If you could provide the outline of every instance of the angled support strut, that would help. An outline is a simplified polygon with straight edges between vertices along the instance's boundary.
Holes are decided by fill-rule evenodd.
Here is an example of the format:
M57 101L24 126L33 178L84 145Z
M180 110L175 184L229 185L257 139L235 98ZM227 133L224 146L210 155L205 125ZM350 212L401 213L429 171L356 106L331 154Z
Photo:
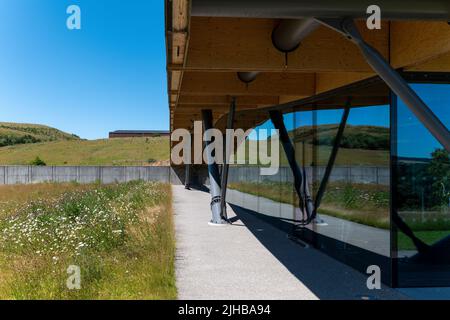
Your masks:
M356 44L367 62L379 76L390 88L408 107L418 119L449 153L450 151L450 133L447 128L401 76L386 60L377 50L365 42L355 24L353 19L316 19L322 24L342 34L355 44ZM429 251L430 247L416 236L409 226L401 219L397 212L393 212L393 221L400 230L411 239L420 253L425 253Z
M332 150L325 171L315 198L314 210L311 219L313 220L317 215L317 211L320 206L323 196L326 190L327 185L333 169L338 153L342 139L344 131L346 127L347 122L350 111L350 100L345 107L335 140L334 141Z
M446 150L450 152L450 133L447 128L401 76L386 60L377 50L365 42L355 24L353 19L316 19L322 24L344 35L356 45L357 45L366 61L379 76L390 88L409 108L418 119L439 142Z
M313 201L311 196L307 179L306 171L300 169L295 159L295 151L284 124L282 113L278 111L270 111L270 117L276 129L279 129L279 135L294 177L294 187L300 199L300 209L306 214L306 218L300 221L296 220L295 222L299 223L300 226L304 226L318 220L317 211L319 208L336 160L350 111L350 99L345 108L333 146L327 166L314 202Z
M283 114L279 111L275 110L268 113L274 126L279 132L279 136L294 178L294 186L297 194L300 200L300 210L306 215L306 219L299 221L301 224L306 223L311 220L311 216L314 210L314 204L309 192L309 186L306 180L306 175L304 176L305 172L300 169L295 158L295 150L284 123Z

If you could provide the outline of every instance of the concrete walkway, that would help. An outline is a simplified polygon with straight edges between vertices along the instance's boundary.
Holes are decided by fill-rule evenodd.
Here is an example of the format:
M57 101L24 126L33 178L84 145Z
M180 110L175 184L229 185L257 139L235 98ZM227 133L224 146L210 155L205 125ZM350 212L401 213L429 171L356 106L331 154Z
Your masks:
M366 286L366 279L364 275L312 248L304 248L288 239L285 233L249 214L239 212L237 216L229 207L227 215L235 220L233 225L224 227L215 227L207 225L210 218L210 197L208 193L200 191L186 191L183 186L173 186L174 207L177 244L176 271L179 299L281 299L360 299L365 296L376 299L399 299L406 298L401 293L385 287L381 290L369 291Z

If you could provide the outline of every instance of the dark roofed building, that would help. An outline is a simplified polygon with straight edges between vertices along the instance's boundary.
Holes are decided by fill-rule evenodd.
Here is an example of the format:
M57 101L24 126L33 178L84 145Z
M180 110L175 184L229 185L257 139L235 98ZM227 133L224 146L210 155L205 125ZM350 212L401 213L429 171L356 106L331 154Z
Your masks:
M170 135L170 131L160 130L118 130L109 133L109 138L120 138L141 137L155 137L168 136Z

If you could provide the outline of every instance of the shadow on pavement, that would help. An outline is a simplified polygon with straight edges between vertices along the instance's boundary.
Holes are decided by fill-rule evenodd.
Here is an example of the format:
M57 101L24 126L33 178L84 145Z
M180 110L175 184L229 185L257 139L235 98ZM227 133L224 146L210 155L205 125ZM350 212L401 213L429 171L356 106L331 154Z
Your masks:
M381 290L369 290L366 285L367 277L359 272L344 264L339 262L315 249L305 248L296 242L289 240L287 232L275 227L248 210L239 206L230 204L237 217L249 230L289 271L315 294L320 299L360 299L364 298L373 299L405 299L405 296L399 293L395 290L384 286ZM274 219L279 221L272 221L279 224L284 222ZM281 229L289 228L289 226L285 226Z

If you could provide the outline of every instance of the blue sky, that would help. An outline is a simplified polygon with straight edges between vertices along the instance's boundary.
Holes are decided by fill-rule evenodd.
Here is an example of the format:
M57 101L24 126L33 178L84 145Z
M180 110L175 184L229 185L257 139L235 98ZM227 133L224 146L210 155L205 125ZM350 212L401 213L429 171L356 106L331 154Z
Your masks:
M430 157L430 155L435 149L442 148L441 144L436 140L412 113L400 99L398 105L398 140L397 144L398 148L398 155L401 157ZM433 111L448 129L450 126L450 84L413 84L412 87L416 92Z
M109 131L120 129L169 129L169 115L166 85L164 23L164 0L0 0L0 121L36 123L52 126L88 139L105 138ZM435 139L422 127L404 105L399 103L399 118L402 125L399 129L399 156L424 157L439 146ZM418 92L448 127L450 121L448 109L450 102L449 85L413 85ZM365 124L389 126L389 113L387 108L352 109L349 121L352 125ZM82 12L82 30L69 31L66 26L67 7L73 4L80 5ZM342 111L320 112L319 124L338 123ZM311 125L311 119L296 118L296 126ZM294 119L286 119L289 124Z
M88 139L105 138L110 130L123 129L169 129L169 115L167 99L165 64L164 15L164 1L140 0L0 0L0 121L36 123L53 126ZM82 29L70 31L66 28L67 7L73 4L79 5L82 11Z

